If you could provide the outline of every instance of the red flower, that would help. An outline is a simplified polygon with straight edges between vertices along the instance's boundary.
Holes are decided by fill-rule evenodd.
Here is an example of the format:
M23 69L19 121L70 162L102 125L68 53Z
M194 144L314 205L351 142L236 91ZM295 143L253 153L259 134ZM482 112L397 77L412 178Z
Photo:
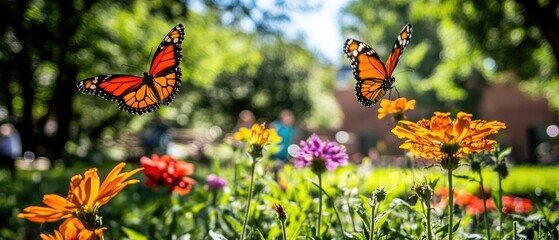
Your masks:
M432 205L434 209L438 212L442 213L447 206L448 204L448 189L439 187L434 190L434 195L432 201Z
M511 213L523 214L528 213L532 210L532 202L530 199L517 197L509 196L503 196L502 201L503 207L502 211L506 214Z
M467 205L476 197L465 190L461 189L462 190L455 190L454 193L454 203L459 206L465 206Z
M484 211L483 200L477 197L473 197L470 201L468 205L466 207L466 213L472 215L479 215L484 213ZM486 199L486 206L488 211L491 211L496 209L496 207L492 199L488 199L487 201Z
M160 156L153 154L151 159L145 156L140 159L140 163L144 169L144 173L148 179L145 184L154 189L158 186L166 186L170 187L170 191L183 195L188 194L192 186L196 181L186 175L192 175L194 172L194 166L193 164L178 160L167 155Z

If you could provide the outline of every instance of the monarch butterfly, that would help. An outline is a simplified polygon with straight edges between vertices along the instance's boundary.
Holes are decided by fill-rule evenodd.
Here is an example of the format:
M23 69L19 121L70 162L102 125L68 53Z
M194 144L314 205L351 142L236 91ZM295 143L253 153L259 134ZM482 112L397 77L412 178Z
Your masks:
M385 94L388 90L392 89L395 79L392 74L412 35L412 28L411 24L406 24L398 36L392 48L392 51L385 64L384 64L375 50L365 43L351 38L345 42L344 51L352 66L354 78L357 80L355 87L355 93L359 102L364 106L371 106L377 103Z
M179 66L182 58L182 42L184 38L184 28L182 24L178 24L165 36L157 48L154 54L149 72L144 72L142 76L138 76L122 74L111 74L101 75L83 80L77 83L78 90L86 94L97 95L107 100L118 102L118 106L121 110L126 111L132 114L141 114L159 109L161 104L167 106L177 94L181 85L181 70Z

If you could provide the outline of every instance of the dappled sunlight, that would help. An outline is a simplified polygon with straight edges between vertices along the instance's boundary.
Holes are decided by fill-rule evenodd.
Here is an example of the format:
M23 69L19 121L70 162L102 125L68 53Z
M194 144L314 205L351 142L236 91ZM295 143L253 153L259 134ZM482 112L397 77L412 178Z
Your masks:
M0 36L0 158L0 239L427 239L556 239L559 216L559 120L559 43L552 38L559 35L555 3L519 1L419 1L345 0L337 2L282 0L256 1L75 1L70 4L54 0L0 2L10 12Z

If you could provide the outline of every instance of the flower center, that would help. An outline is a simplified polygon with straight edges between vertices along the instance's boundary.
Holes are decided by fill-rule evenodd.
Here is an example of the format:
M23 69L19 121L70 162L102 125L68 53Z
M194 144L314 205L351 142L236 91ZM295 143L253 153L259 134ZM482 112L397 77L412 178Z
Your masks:
M80 209L75 212L76 217L82 222L87 229L92 230L96 229L102 225L102 218L98 215L98 211L100 206L99 204L95 204L94 208L90 208L86 205L82 206Z

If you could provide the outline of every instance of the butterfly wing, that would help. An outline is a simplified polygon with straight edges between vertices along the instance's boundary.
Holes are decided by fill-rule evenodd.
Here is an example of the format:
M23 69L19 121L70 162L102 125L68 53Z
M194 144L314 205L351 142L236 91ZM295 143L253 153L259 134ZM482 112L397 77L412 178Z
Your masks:
M384 64L374 49L365 43L354 39L347 39L345 44L344 51L351 63L353 70L354 77L357 81L355 88L356 95L360 103L364 106L370 106L375 104L385 95L386 91L390 90L394 82L394 78L392 77L393 71L411 38L412 26L408 23L402 30L393 46L392 52L389 57L386 64Z
M140 114L157 110L160 106L156 96L147 84L143 84L143 77L119 74L112 74L110 75L102 75L80 81L77 85L79 91L86 94L90 94L99 96L107 100L113 101L117 101L119 108L132 114Z
M150 69L149 75L153 77L153 89L158 97L158 101L165 105L169 104L179 91L181 84L181 70L179 66L182 59L182 42L184 38L184 28L182 24L178 24L167 34L159 45L154 55Z
M143 77L119 74L102 75L83 80L77 83L78 90L86 94L97 95L111 101L117 101L119 108L132 114L141 114L154 111L160 108L160 104L168 105L177 94L181 84L181 70L179 66L182 56L182 42L184 38L184 28L182 24L178 24L166 35L158 47L153 58L149 74L145 72Z
M359 102L364 106L370 106L376 104L385 94L388 89L390 89L392 83L388 82L390 77L387 73L386 68L375 50L365 43L354 39L347 39L345 44L344 51L351 63L354 77L357 81L355 87L355 93Z
M408 43L412 36L412 28L411 24L408 24L404 26L393 45L392 51L386 62L386 68L388 76L392 76L393 71L395 68Z

